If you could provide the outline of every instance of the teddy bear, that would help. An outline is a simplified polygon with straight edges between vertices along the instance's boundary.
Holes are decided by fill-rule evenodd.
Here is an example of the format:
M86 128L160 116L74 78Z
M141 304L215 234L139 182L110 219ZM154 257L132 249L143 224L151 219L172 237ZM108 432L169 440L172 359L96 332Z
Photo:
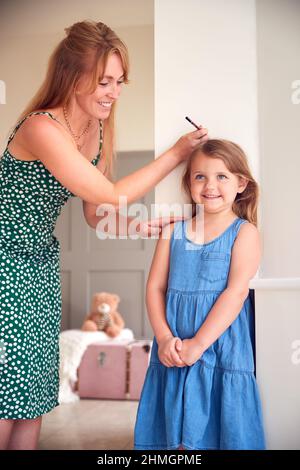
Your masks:
M119 295L105 292L100 292L93 295L91 312L87 315L81 328L82 331L104 331L108 336L113 337L119 335L124 326L124 321L117 309L120 299Z

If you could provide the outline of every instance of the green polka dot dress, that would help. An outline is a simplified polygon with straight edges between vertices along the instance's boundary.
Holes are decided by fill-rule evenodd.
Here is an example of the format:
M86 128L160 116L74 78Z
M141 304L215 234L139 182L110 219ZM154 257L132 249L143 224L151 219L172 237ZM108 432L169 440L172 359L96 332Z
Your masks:
M59 338L62 302L60 276L60 243L53 234L57 218L63 206L73 194L66 188L48 171L40 160L30 161L17 160L6 148L0 161L0 294L0 419L32 419L48 412L58 405L59 375ZM9 138L7 146L25 119L34 114L43 114L50 118L55 119L49 112L33 112L20 121ZM99 153L91 163L96 165L100 157L102 142L102 124L100 120L100 144Z

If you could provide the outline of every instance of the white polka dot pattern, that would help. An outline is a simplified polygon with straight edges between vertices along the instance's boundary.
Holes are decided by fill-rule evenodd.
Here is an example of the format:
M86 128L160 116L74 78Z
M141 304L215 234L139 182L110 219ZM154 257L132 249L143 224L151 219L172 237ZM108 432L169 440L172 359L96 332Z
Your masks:
M62 207L73 194L66 188L48 171L40 160L30 161L17 160L6 148L0 162L0 343L0 419L32 419L48 412L58 405L59 371L59 348L58 343L61 316L60 251L59 241L53 234L57 218ZM101 128L99 153L91 163L96 165L100 156L102 140L102 125ZM23 123L24 118L15 129L8 142L12 139L17 129ZM54 119L50 113L30 113L34 114L45 114Z

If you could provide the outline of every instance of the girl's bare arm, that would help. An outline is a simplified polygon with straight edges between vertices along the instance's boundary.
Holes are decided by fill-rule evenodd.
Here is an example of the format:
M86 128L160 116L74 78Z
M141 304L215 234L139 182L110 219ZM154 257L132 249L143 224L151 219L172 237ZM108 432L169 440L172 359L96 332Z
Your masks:
M200 328L194 338L198 345L204 352L213 342L217 340L232 323L236 319L242 308L243 304L249 293L249 282L257 272L260 260L260 238L258 230L253 224L245 223L241 227L233 247L228 284L226 288L219 297Z
M164 228L157 243L147 282L146 291L146 302L149 319L158 343L165 337L169 335L173 335L166 320L165 309L165 297L167 288L169 268L170 244L170 239L174 228L173 224Z
M174 228L174 223L163 228L163 229L157 244L149 274L146 291L146 301L149 319L155 335L158 345L158 351L160 359L165 366L171 367L175 366L182 367L186 365L180 358L176 350L176 341L181 341L175 339L166 319L166 312L165 297L167 288L169 269L170 245L170 241Z

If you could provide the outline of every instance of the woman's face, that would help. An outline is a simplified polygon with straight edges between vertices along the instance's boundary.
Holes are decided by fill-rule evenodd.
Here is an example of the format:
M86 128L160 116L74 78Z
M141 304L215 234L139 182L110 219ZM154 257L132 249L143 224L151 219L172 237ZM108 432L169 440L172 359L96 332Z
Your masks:
M115 53L108 57L107 63L102 80L99 83L95 91L91 94L84 93L83 91L87 85L89 77L85 76L80 80L75 94L77 103L83 111L92 117L103 120L108 118L113 104L119 97L124 81L124 72L119 54Z
M191 165L190 180L191 195L194 202L204 205L204 212L211 213L216 213L231 210L232 206L237 194L243 192L247 184L246 180L230 172L221 158L215 158L209 157L199 152L194 158Z

